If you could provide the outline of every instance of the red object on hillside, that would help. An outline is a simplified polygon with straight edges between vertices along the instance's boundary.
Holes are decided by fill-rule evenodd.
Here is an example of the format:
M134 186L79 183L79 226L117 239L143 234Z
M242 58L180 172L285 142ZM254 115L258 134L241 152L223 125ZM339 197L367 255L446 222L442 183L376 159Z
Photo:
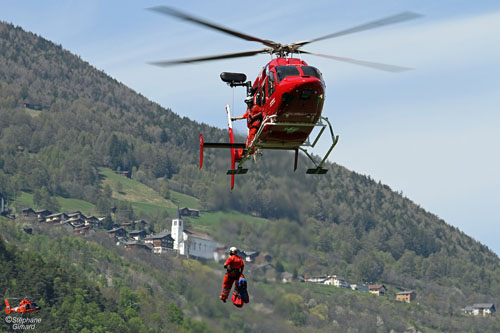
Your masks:
M19 313L23 314L26 313L30 313L38 311L42 308L27 298L23 298L17 307L15 307L11 308L9 303L7 299L5 299L5 311L7 315L11 314L12 313Z

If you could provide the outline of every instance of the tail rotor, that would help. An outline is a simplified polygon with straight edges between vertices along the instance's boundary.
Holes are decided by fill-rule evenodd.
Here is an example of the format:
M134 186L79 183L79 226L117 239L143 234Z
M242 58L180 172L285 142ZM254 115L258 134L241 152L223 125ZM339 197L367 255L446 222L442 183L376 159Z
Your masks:
M10 306L10 305L7 299L5 299L5 306L6 304L5 311L7 315L8 315L12 313Z

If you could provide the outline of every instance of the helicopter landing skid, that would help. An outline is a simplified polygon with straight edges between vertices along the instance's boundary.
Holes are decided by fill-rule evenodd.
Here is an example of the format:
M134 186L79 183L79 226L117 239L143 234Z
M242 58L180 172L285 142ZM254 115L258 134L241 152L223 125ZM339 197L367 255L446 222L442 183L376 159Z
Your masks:
M244 168L239 167L235 169L231 169L227 171L228 176L229 175L244 174L246 174L248 171L248 169L244 169Z
M239 162L237 169L229 170L226 174L245 174L248 169L242 169L243 165L254 150L267 149L290 150L295 150L294 171L297 169L298 157L298 150L301 150L313 163L316 167L307 170L306 174L326 174L328 170L323 168L323 166L331 152L338 142L339 136L334 134L332 126L327 117L320 117L320 120L314 124L299 124L303 126L321 127L321 129L315 138L312 144L310 143L309 138L301 145L297 147L269 145L263 145L258 143L260 135L261 135L265 127L269 126L284 125L294 125L294 123L281 123L275 122L276 116L272 116L266 117L263 122L250 146L246 150ZM314 148L319 139L328 125L331 135L332 143L330 147L320 163L316 162L306 149L308 147ZM324 120L327 124L323 123Z
M312 168L307 170L306 173L307 174L326 174L328 171L328 169L324 169L320 167L318 168L314 168L316 169Z
M324 126L318 134L313 143L314 144L306 144L299 147L300 150L304 152L307 157L312 161L316 168L311 168L306 171L307 174L326 174L328 170L321 167L326 161L331 152L338 142L339 136L335 136L334 131L333 133L333 128L327 117L320 117L320 120L324 120L328 125L331 134L332 144L327 152L319 164L315 161L305 148L306 146L314 147L318 141L324 130L326 125L319 122L319 126Z

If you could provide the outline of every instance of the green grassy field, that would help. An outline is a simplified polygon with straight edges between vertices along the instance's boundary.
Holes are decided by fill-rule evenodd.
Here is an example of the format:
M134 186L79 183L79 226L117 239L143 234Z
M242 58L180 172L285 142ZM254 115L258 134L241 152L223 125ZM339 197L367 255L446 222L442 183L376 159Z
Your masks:
M199 200L194 197L171 190L169 200L162 198L157 192L145 185L133 179L127 178L115 173L111 169L101 168L100 173L103 177L103 184L109 184L113 191L113 198L130 201L135 212L141 211L150 214L166 211L172 217L176 215L177 206L181 208L186 207L193 209L197 209L200 205ZM204 232L219 230L222 221L229 220L237 220L246 223L264 223L268 220L244 214L234 211L219 211L217 212L200 212L200 218L189 218L189 219L194 230ZM118 183L121 183L121 191L118 193Z
M93 204L79 199L67 198L56 196L56 198L61 206L61 212L72 212L78 210L86 215L90 215L95 213ZM34 208L35 206L33 202L33 194L24 192L22 192L16 199L13 206L18 205L27 208L29 207Z
M195 224L206 227L208 226L213 227L219 227L221 222L225 220L238 220L247 223L262 223L268 220L256 217L248 215L246 215L236 211L219 211L215 212L200 212L200 218L195 220Z
M195 209L199 206L199 199L174 191L170 190L170 200L163 198L153 189L133 179L127 178L120 175L107 168L100 168L100 173L103 178L103 185L109 184L113 192L112 197L116 199L130 202L134 210L152 214L164 211L168 212L170 216L175 216L177 206ZM120 192L118 190L121 185Z
M103 177L102 182L103 186L109 184L112 190L113 190L112 197L119 200L128 201L134 203L142 203L160 207L168 208L169 207L174 208L175 206L172 202L160 197L158 193L151 188L133 179L127 178L113 172L111 169L101 168L98 170ZM119 184L121 184L121 188L119 192Z
M170 191L170 199L163 198L153 189L133 179L127 178L120 175L107 168L100 168L99 170L102 180L103 185L109 184L112 190L112 197L116 199L130 202L135 212L143 212L150 215L154 215L158 213L167 212L170 217L176 216L177 207L181 208L186 207L193 209L197 209L200 205L199 200L194 197L171 190ZM200 218L189 218L191 225L194 230L208 233L215 232L221 228L221 222L229 220L235 220L246 223L266 223L270 221L261 218L243 214L235 211L218 211L216 212L200 212ZM78 210L87 215L97 214L95 207L92 203L77 199L65 198L56 196L61 206L61 211L70 212ZM16 206L29 207L34 208L33 197L32 193L22 192L15 201Z
M197 209L199 206L199 201L197 198L177 192L170 190L170 196L173 203L177 205L181 208L186 207L193 209Z

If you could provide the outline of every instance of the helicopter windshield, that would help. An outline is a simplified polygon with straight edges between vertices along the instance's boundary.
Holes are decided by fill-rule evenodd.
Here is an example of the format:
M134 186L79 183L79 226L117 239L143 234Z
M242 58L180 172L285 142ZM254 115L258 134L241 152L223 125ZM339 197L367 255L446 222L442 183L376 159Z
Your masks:
M321 73L317 68L310 66L302 66L301 68L303 72L304 75L313 76L323 81L323 79Z
M40 309L40 305L39 307L36 303L32 302L30 303L28 303L26 307L27 311L29 309Z
M278 80L278 83L282 81L285 78L289 76L300 76L300 74L298 68L295 66L277 66L275 67L276 71Z

